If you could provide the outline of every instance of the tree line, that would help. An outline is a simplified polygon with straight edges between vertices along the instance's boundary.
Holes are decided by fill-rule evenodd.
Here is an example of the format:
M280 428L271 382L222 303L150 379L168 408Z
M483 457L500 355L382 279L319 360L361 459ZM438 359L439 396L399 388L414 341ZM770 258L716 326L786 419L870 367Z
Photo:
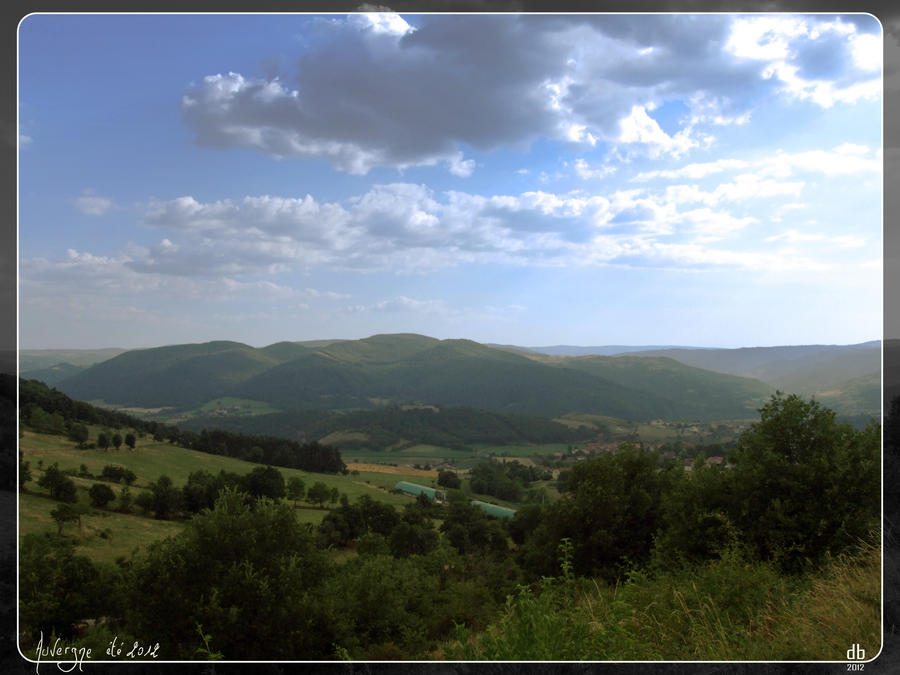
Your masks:
M28 415L21 420L39 431L66 434L83 445L87 425L105 426L117 431L123 428L130 428L153 437L157 441L166 441L197 451L237 458L252 462L322 473L336 473L347 470L338 449L315 441L303 443L288 439L264 435L246 435L217 429L198 433L155 421L143 420L120 412L103 409L80 401L76 401L38 381L19 379L19 409ZM104 433L103 438L114 444L118 433L108 439ZM124 440L129 445L127 433Z

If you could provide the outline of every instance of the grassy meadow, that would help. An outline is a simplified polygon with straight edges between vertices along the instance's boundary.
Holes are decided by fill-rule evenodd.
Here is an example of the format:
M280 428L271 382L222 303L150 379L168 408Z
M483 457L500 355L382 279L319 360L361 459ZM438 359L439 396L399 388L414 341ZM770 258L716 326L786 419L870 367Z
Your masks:
M192 472L202 470L215 474L222 470L245 475L258 465L250 462L191 450L146 438L137 438L134 451L123 445L119 450L79 449L76 443L61 436L25 431L19 441L25 462L29 462L32 478L19 498L19 538L32 534L57 534L59 528L50 514L59 504L37 483L46 467L58 462L60 470L80 472L82 465L94 476L99 476L105 466L112 464L131 469L138 477L130 489L133 498L162 475L169 476L177 488L183 486ZM85 555L95 562L112 562L119 558L129 558L153 541L177 534L183 528L183 521L158 520L138 512L122 513L116 511L116 501L106 509L91 508L88 491L97 479L72 474L78 493L78 502L85 510L80 523L65 523L61 534L75 541L77 552ZM410 496L389 492L399 480L409 480L430 486L437 481L416 474L427 473L410 469L407 474L402 467L375 467L371 470L345 475L322 474L278 467L286 481L293 476L301 478L308 489L316 482L321 482L347 496L352 503L363 495L400 507L412 501ZM328 511L301 501L297 503L296 514L300 522L318 526ZM123 486L106 482L119 497ZM99 428L91 428L91 437L96 438Z

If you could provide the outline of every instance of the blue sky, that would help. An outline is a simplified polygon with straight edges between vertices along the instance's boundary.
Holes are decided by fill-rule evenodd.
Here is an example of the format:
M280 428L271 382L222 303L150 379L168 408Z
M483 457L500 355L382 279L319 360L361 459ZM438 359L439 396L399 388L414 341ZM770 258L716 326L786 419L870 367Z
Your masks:
M671 344L727 347L814 343L852 343L881 337L882 314L882 30L869 15L355 15L252 16L30 15L19 28L19 314L21 348L141 347L226 338L260 346L274 342L404 332L525 345Z

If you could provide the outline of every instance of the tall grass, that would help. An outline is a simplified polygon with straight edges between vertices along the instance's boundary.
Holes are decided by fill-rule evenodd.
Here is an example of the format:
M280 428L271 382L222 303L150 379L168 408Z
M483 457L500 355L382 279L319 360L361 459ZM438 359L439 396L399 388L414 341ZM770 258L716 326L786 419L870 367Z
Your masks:
M853 552L832 560L813 576L798 578L782 576L768 563L749 561L733 548L714 561L650 574L634 571L624 583L611 586L590 580L546 579L534 589L520 587L518 594L510 598L500 618L483 633L472 634L463 626L457 627L456 639L442 649L447 658L463 660L561 660L774 661L787 660L810 661L846 661L846 651L857 643L871 658L880 650L880 549L875 544L861 543Z

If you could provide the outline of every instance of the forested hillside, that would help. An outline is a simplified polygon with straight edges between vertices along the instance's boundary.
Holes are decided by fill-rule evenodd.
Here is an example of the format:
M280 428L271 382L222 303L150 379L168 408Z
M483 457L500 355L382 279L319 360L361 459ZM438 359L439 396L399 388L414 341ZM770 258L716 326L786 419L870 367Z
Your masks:
M601 363L596 359L551 362L465 340L439 340L417 335L378 335L362 340L333 342L324 344L282 343L259 349L232 342L216 342L127 352L59 381L57 387L76 398L145 408L170 407L195 410L214 398L231 397L261 402L283 411L374 408L387 404L418 404L465 407L552 417L572 412L593 413L634 420L677 419L750 418L771 389L760 383L684 367L674 362L631 360Z

